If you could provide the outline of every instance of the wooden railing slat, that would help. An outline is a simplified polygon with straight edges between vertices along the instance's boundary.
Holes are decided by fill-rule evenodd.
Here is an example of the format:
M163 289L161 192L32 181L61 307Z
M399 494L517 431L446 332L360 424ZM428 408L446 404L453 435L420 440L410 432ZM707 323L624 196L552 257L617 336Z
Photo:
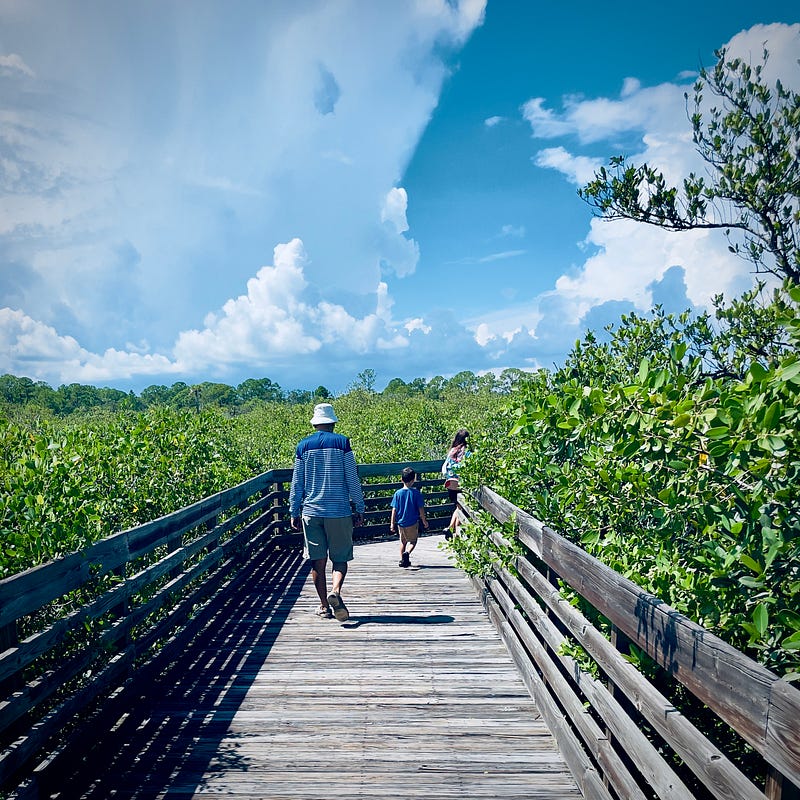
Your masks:
M520 540L545 563L555 568L566 582L622 631L637 645L732 727L768 761L800 784L800 763L797 753L785 736L773 736L767 742L767 727L773 686L781 680L773 673L619 574L489 489L484 487L478 498L481 505L504 521L515 519ZM780 696L785 710L780 713L784 719L800 719L800 691L786 684L787 688Z

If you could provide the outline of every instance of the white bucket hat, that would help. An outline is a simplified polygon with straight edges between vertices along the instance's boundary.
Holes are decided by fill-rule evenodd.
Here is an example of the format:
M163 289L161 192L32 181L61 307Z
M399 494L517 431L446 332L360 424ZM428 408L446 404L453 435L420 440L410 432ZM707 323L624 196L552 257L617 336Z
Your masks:
M313 415L310 421L310 425L316 425L336 423L339 419L334 412L333 406L329 403L323 403L315 405Z

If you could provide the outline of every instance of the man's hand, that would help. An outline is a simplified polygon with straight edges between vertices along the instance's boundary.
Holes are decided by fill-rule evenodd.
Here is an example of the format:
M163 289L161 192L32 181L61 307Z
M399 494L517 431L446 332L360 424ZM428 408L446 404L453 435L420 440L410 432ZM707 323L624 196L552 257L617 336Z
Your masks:
M302 529L302 517L293 517L291 520L291 528L298 531Z
M354 527L359 527L363 525L363 519L364 519L362 514L357 513L353 515L353 523Z

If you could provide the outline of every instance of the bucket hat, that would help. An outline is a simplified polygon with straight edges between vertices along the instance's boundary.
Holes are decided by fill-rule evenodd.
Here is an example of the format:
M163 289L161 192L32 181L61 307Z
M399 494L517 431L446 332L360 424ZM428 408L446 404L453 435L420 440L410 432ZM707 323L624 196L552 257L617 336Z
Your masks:
M315 405L313 415L310 421L310 425L315 425L336 423L339 420L334 411L333 406L329 403L323 403Z

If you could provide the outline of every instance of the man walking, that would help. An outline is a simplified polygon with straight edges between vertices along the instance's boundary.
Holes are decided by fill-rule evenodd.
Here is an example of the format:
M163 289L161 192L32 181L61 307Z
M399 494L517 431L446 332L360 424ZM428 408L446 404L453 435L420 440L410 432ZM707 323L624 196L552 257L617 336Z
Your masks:
M336 617L341 623L349 618L349 613L340 593L349 562L353 557L353 526L363 524L364 499L349 438L333 431L338 419L331 404L322 403L315 406L310 423L317 431L303 439L297 445L289 499L292 528L304 532L304 556L311 561L313 582L321 603L315 613L324 618ZM327 593L326 565L329 556L332 563L332 578L331 593ZM351 509L351 499L355 509L354 515Z

